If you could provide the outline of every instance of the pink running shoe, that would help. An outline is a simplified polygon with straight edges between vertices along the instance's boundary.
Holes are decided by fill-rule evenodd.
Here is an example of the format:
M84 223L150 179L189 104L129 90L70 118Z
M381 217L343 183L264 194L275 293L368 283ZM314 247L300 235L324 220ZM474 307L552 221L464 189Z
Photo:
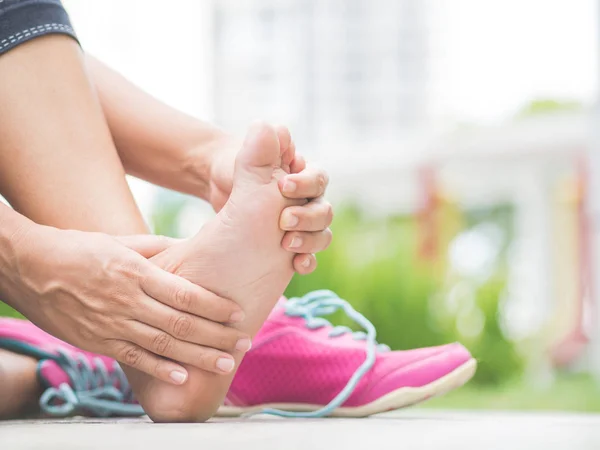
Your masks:
M331 291L315 291L303 297L280 301L254 340L252 349L245 357L235 377L224 404L219 410L218 415L225 416L265 413L289 417L320 417L324 416L361 417L405 407L445 393L466 383L475 373L476 361L464 347L457 343L435 347L404 351L389 351L389 347L375 342L375 330L372 324ZM346 327L334 327L321 316L330 314L342 308L348 315L365 329L367 333L355 332Z
M135 403L128 381L117 362L110 358L83 351L61 341L46 333L28 321L18 319L0 318L0 348L38 359L37 376L44 390L39 402L42 411L50 416L61 417L80 415L96 417L121 416L140 416L145 414L141 406Z

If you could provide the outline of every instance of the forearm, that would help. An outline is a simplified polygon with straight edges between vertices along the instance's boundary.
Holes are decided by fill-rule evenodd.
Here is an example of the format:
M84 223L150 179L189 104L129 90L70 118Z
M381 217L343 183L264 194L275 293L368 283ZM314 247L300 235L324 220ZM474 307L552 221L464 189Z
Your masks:
M22 242L26 240L25 236L34 224L28 219L4 204L0 203L0 300L6 303L13 308L22 311L24 306L20 303L24 300L15 294L16 290L16 286L19 281L19 271L17 261L18 253Z
M86 59L90 74L95 84L109 127L123 164L128 173L158 185L200 197L206 198L210 172L210 162L212 155L229 137L220 129L212 125L201 121L174 109L154 98L96 59L87 54Z

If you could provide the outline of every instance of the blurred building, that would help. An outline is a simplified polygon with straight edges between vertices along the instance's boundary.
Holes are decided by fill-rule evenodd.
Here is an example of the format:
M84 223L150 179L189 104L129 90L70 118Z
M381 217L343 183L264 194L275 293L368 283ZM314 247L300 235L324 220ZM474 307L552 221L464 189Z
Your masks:
M305 153L322 158L332 157L334 153L356 156L376 148L378 153L389 152L399 154L399 142L407 132L429 125L434 114L432 99L431 6L429 1L415 0L386 1L354 0L250 0L244 1L225 0L215 2L214 53L215 87L214 92L215 120L227 129L243 130L251 119L260 117L289 125Z
M501 204L513 205L514 215L508 265L508 283L502 306L504 332L516 340L536 338L540 358L532 362L534 372L554 364L568 364L580 359L590 338L590 269L588 221L583 209L585 161L584 152L590 145L587 115L578 113L526 119L506 124L447 133L437 127L440 106L435 97L439 87L438 62L444 27L439 25L440 3L417 0L386 1L350 0L252 0L243 2L230 0L214 2L214 109L216 122L229 129L243 130L251 119L260 117L289 125L303 152L325 163L335 178L332 196L351 197L373 211L415 212L423 209L429 194L452 199L465 211ZM481 272L487 236L477 236L478 230L467 231L469 245L454 245L450 258L458 271L471 267L474 274ZM422 173L429 174L423 184Z
M443 137L429 162L434 171L439 194L455 200L465 211L502 204L511 205L514 211L507 268L508 282L503 300L504 331L515 340L535 339L539 358L533 362L538 368L542 359L547 364L567 365L581 360L584 348L593 336L591 326L597 327L597 322L593 316L594 300L591 296L590 219L584 208L589 164L586 153L592 146L589 114L585 112L547 114L523 119L505 124L460 131ZM465 251L456 256L461 266L477 255L481 249L465 247Z

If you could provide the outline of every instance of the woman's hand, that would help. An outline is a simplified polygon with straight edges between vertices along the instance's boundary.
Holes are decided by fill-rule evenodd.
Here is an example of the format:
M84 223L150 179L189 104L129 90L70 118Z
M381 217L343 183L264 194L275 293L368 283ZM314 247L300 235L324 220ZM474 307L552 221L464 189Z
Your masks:
M11 240L11 265L2 274L2 293L9 303L42 329L79 348L111 357L127 365L172 384L183 384L187 378L187 371L173 360L212 372L223 373L218 367L219 358L232 359L229 353L249 350L250 342L248 336L223 324L243 321L243 312L234 302L220 297L184 279L162 270L146 259L165 249L175 241L159 236L135 236L115 238L99 233L60 230L33 224L23 232L15 234Z
M308 166L301 157L297 157L291 168L291 174L279 180L279 187L284 197L300 199L308 199L308 203L301 206L290 206L283 211L280 217L280 229L287 231L282 240L282 246L286 249L297 254L294 258L294 269L301 274L307 274L313 272L317 265L314 253L325 250L332 241L332 233L329 227L333 219L332 205L323 198L328 182L328 176L324 170Z
M326 249L331 242L332 234L329 228L333 218L332 205L323 198L329 181L327 173L323 170L307 165L305 160L297 153L290 166L290 174L279 180L279 186L283 196L294 199L308 199L307 203L301 206L292 206L284 209L280 217L280 229L287 231L282 241L283 248L297 254L293 259L294 269L301 274L313 273L317 266L314 254ZM207 198L216 211L220 210L228 199L232 189L234 161L241 144L235 140L226 137L212 144L209 187ZM281 146L292 148L295 154L295 146L287 128L278 126L277 130Z

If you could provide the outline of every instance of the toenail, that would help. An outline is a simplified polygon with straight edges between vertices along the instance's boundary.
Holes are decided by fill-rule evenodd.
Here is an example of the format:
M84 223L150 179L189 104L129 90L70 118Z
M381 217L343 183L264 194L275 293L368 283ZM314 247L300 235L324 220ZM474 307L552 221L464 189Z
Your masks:
M297 186L295 182L287 180L286 180L283 185L283 192L290 193L294 192L295 191Z
M306 258L305 258L303 262L301 264L303 267L308 268L310 266L311 262L310 258L308 257Z
M246 352L250 350L252 345L250 339L248 339L244 338L237 341L236 346L235 345L236 350L243 352Z
M172 381L179 385L183 384L186 380L188 376L184 373L180 371L172 371L169 375Z
M232 371L234 366L234 362L232 359L224 358L218 358L216 364L217 368L222 371L227 373Z
M233 313L232 313L229 320L230 323L238 323L242 322L245 318L245 313L242 311L237 311Z
M283 221L285 227L292 228L298 225L299 221L298 217L292 214L286 214Z
M289 246L289 248L297 248L301 246L302 244L302 239L299 237L294 237L290 243Z

